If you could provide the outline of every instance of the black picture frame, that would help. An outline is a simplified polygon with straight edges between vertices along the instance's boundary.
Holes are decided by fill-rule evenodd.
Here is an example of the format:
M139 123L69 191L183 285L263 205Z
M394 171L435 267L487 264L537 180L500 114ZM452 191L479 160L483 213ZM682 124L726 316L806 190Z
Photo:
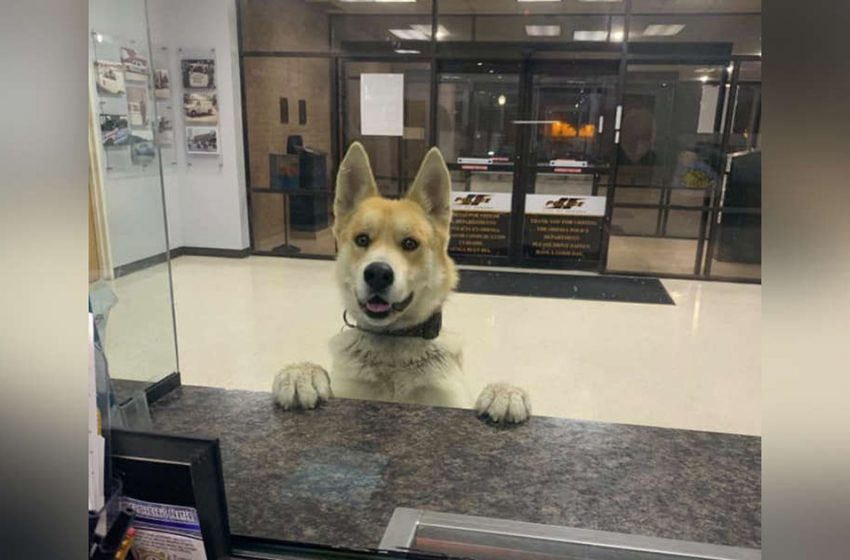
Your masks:
M211 560L228 559L231 551L230 531L219 443L218 439L211 439L113 429L111 435L113 471L123 482L123 495L140 500L192 507L197 510L207 558Z

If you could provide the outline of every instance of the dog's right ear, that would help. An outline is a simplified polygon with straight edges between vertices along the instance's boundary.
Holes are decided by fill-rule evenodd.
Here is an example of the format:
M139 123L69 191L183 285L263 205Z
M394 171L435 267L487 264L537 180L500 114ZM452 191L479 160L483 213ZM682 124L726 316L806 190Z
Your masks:
M347 221L354 209L363 199L373 196L380 196L372 172L368 156L362 144L355 141L349 148L340 166L337 178L334 206L335 221L334 226L334 234L338 236L340 229Z

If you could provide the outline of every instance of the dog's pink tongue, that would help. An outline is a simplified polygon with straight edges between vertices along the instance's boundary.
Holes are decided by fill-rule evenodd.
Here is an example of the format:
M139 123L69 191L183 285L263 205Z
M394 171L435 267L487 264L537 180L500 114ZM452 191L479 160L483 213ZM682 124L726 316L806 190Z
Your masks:
M386 302L379 300L375 299L367 302L365 307L371 312L381 313L390 310L390 304Z

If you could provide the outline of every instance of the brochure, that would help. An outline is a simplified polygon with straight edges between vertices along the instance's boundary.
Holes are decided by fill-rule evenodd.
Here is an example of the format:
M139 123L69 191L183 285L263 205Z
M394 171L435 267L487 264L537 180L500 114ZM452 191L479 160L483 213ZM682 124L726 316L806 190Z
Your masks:
M207 560L196 508L143 501L122 496L122 506L132 508L135 513L133 527L137 530L132 546L133 555L140 560Z

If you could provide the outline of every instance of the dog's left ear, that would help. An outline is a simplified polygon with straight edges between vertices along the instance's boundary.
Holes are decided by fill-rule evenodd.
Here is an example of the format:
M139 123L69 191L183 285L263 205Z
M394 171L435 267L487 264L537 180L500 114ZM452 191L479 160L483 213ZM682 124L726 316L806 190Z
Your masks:
M443 158L438 148L433 146L427 153L414 180L413 184L408 193L407 198L419 204L431 218L444 227L448 228L451 220L451 176Z

